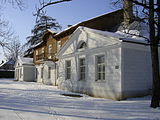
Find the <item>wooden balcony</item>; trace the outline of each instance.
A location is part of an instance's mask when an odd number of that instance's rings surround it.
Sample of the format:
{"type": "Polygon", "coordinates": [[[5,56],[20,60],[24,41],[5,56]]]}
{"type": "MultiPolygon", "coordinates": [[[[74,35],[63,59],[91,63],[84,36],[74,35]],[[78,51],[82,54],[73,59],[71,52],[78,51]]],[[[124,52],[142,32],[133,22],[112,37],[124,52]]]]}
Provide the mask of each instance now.
{"type": "Polygon", "coordinates": [[[56,61],[57,60],[55,54],[56,53],[43,53],[45,54],[36,55],[36,61],[56,61]]]}

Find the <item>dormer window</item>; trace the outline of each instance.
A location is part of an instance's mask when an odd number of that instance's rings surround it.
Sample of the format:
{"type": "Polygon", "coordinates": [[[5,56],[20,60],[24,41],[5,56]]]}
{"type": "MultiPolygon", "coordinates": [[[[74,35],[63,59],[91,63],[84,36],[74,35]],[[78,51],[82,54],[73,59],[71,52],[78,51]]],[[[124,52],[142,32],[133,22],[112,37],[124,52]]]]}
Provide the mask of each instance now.
{"type": "Polygon", "coordinates": [[[83,41],[80,41],[77,47],[78,50],[84,50],[87,46],[86,42],[82,40],[83,41]]]}

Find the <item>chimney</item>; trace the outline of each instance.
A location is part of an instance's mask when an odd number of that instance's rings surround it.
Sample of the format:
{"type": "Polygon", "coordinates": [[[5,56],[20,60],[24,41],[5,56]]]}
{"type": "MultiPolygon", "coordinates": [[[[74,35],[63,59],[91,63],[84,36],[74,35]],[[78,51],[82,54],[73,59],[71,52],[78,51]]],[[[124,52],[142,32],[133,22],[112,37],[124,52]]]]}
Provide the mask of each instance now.
{"type": "Polygon", "coordinates": [[[124,22],[127,26],[128,25],[133,22],[133,3],[129,0],[124,0],[123,6],[124,8],[124,14],[123,12],[124,16],[124,22]]]}
{"type": "Polygon", "coordinates": [[[73,25],[68,25],[67,24],[68,28],[72,26],[73,25]]]}

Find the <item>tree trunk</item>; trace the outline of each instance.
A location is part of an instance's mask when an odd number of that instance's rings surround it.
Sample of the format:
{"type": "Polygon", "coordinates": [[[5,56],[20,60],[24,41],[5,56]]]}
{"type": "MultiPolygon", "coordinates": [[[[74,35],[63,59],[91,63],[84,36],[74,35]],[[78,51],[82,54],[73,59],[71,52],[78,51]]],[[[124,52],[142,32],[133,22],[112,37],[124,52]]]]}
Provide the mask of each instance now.
{"type": "MultiPolygon", "coordinates": [[[[153,84],[153,89],[152,94],[151,107],[154,108],[158,107],[160,106],[159,101],[160,103],[160,87],[159,66],[158,51],[158,36],[156,39],[155,35],[155,31],[154,18],[154,11],[153,9],[149,9],[149,21],[150,33],[151,49],[151,54],[152,64],[152,68],[153,84]]],[[[154,0],[150,0],[149,3],[150,8],[154,8],[154,0]]]]}
{"type": "Polygon", "coordinates": [[[129,0],[124,0],[123,3],[124,1],[123,5],[124,13],[123,11],[124,17],[124,22],[127,26],[131,23],[133,22],[133,5],[131,1],[129,0]]]}
{"type": "Polygon", "coordinates": [[[151,45],[151,50],[152,62],[152,66],[153,80],[153,90],[152,94],[151,107],[155,108],[160,106],[159,102],[160,100],[160,88],[159,73],[159,68],[158,53],[158,45],[151,45]]]}

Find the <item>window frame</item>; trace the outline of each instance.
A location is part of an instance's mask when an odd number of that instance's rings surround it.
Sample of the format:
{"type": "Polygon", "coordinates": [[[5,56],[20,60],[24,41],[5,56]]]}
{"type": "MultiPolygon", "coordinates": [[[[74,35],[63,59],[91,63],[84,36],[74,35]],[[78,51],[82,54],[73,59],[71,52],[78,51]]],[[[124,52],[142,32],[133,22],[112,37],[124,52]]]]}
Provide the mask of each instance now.
{"type": "Polygon", "coordinates": [[[20,68],[20,78],[22,78],[22,68],[20,68]]]}
{"type": "Polygon", "coordinates": [[[41,79],[43,79],[43,72],[44,68],[42,66],[41,71],[41,79]]]}
{"type": "Polygon", "coordinates": [[[79,80],[86,80],[86,58],[84,57],[80,58],[79,59],[79,80]],[[81,60],[84,60],[82,64],[81,65],[81,60]],[[83,70],[84,68],[84,72],[83,70]]]}
{"type": "Polygon", "coordinates": [[[65,80],[71,79],[71,60],[66,60],[65,63],[65,80]],[[67,62],[70,62],[70,66],[66,66],[68,65],[67,62]]]}
{"type": "Polygon", "coordinates": [[[42,60],[44,60],[44,47],[43,47],[41,52],[42,54],[42,60]]]}
{"type": "Polygon", "coordinates": [[[48,49],[48,58],[51,58],[52,48],[52,44],[49,44],[48,49]]]}
{"type": "Polygon", "coordinates": [[[53,68],[49,67],[48,68],[48,79],[51,79],[51,69],[53,68]]]}
{"type": "Polygon", "coordinates": [[[101,55],[96,55],[95,58],[95,64],[96,62],[95,66],[96,64],[95,68],[96,66],[95,71],[95,76],[96,74],[95,79],[96,77],[95,81],[105,81],[106,79],[106,65],[105,61],[106,59],[104,54],[99,54],[101,55]],[[104,58],[103,62],[99,63],[97,62],[99,62],[98,59],[102,59],[99,57],[104,57],[103,60],[104,58]]]}
{"type": "Polygon", "coordinates": [[[79,41],[79,42],[77,46],[77,49],[78,51],[82,51],[86,49],[87,47],[87,43],[83,40],[79,41]]]}
{"type": "Polygon", "coordinates": [[[35,68],[35,79],[38,79],[38,70],[39,69],[35,68]]]}

